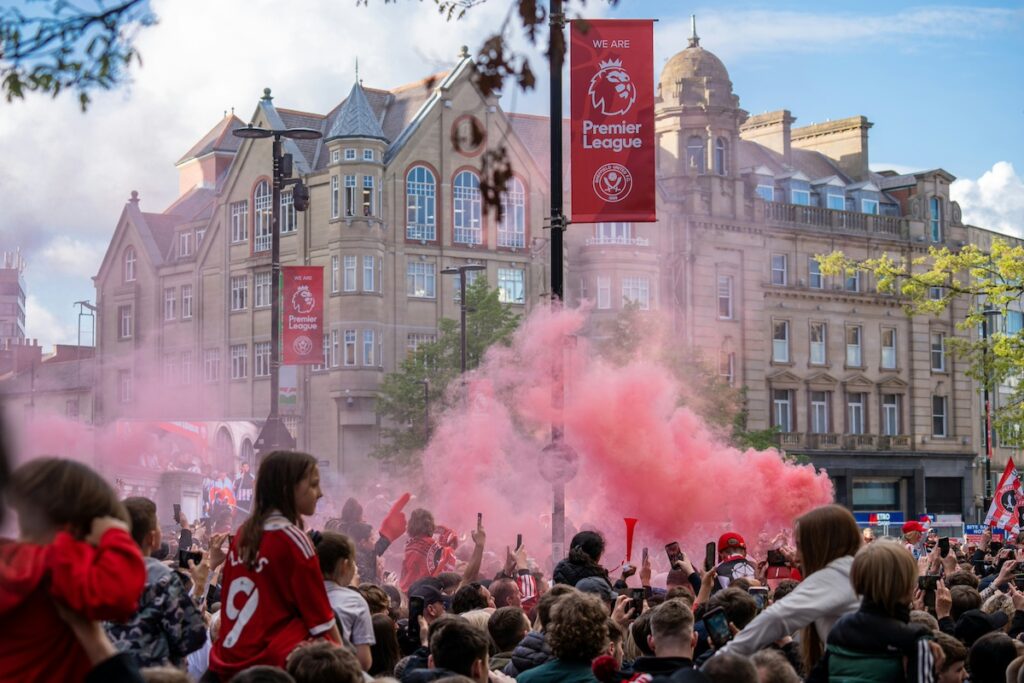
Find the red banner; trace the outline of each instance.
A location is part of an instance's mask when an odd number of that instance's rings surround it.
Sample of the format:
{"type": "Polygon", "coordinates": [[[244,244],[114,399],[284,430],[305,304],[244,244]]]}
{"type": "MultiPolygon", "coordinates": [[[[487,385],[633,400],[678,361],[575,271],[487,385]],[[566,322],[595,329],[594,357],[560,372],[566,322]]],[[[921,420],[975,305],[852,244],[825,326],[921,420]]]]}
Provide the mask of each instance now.
{"type": "Polygon", "coordinates": [[[323,302],[324,298],[323,275],[323,266],[299,266],[297,267],[282,267],[283,292],[282,301],[282,365],[324,364],[323,346],[323,302]]]}
{"type": "Polygon", "coordinates": [[[582,223],[621,221],[656,222],[655,188],[654,85],[653,60],[653,22],[649,20],[573,20],[570,27],[571,129],[571,175],[572,221],[582,223]]]}

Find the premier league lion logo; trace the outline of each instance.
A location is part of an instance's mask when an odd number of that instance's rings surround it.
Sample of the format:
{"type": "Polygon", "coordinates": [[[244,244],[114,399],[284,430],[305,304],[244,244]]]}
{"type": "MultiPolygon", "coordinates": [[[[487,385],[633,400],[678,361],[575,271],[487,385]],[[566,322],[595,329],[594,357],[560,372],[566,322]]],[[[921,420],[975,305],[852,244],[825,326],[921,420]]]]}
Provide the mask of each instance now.
{"type": "Polygon", "coordinates": [[[637,99],[637,91],[629,75],[622,67],[622,61],[613,59],[599,62],[599,70],[591,79],[588,90],[591,100],[592,106],[606,116],[626,114],[637,99]]]}
{"type": "Polygon", "coordinates": [[[293,311],[303,315],[310,313],[314,309],[316,302],[315,298],[307,285],[300,285],[293,295],[292,300],[293,311]]]}

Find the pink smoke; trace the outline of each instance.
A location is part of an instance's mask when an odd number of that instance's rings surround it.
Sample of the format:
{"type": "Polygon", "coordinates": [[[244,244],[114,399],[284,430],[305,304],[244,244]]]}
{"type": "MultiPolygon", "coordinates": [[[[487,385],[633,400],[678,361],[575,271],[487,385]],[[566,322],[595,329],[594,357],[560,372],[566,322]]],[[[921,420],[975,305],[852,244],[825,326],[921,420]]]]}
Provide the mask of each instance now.
{"type": "Polygon", "coordinates": [[[722,442],[696,414],[676,404],[683,388],[651,352],[620,368],[602,361],[579,334],[586,320],[585,311],[541,309],[531,314],[517,332],[510,348],[491,348],[481,367],[468,376],[465,398],[443,416],[423,457],[425,499],[412,504],[431,507],[439,521],[467,529],[475,522],[474,512],[484,512],[491,548],[514,543],[515,533],[523,533],[532,554],[543,558],[550,535],[551,486],[538,474],[542,447],[549,442],[550,422],[561,417],[568,442],[580,455],[579,475],[566,486],[566,516],[575,528],[596,527],[605,533],[610,548],[603,563],[613,566],[624,552],[624,517],[639,517],[635,547],[650,546],[652,555],[667,541],[680,540],[690,555],[702,554],[703,544],[727,529],[743,534],[753,550],[760,536],[790,529],[795,517],[812,508],[833,501],[832,485],[826,474],[785,461],[776,450],[743,452],[722,442]],[[556,411],[552,399],[552,351],[565,339],[573,340],[566,345],[564,410],[556,411]]]}

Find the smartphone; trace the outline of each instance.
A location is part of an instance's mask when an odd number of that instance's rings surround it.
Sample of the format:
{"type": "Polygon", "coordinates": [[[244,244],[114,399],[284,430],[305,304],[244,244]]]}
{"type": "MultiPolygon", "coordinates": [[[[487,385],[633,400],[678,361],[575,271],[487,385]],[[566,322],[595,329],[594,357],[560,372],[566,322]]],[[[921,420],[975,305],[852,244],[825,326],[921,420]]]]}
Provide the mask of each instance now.
{"type": "Polygon", "coordinates": [[[423,615],[424,609],[424,598],[417,596],[410,596],[408,600],[409,603],[408,632],[409,639],[414,643],[420,644],[420,632],[419,617],[423,615]]]}
{"type": "Polygon", "coordinates": [[[677,540],[666,544],[665,548],[671,568],[675,568],[675,562],[684,560],[684,555],[677,540]]]}
{"type": "Polygon", "coordinates": [[[646,595],[645,589],[641,588],[633,588],[631,592],[633,614],[633,618],[639,617],[643,612],[644,602],[646,595]]]}
{"type": "Polygon", "coordinates": [[[786,558],[780,550],[769,550],[767,553],[767,558],[768,566],[777,567],[786,566],[786,558]]]}
{"type": "Polygon", "coordinates": [[[1003,547],[1003,543],[999,541],[994,540],[989,543],[989,552],[995,556],[1003,547]]]}
{"type": "Polygon", "coordinates": [[[178,566],[182,569],[189,569],[189,562],[190,560],[195,564],[199,564],[202,560],[202,552],[192,552],[185,550],[179,550],[178,557],[178,566]]]}
{"type": "Polygon", "coordinates": [[[732,638],[732,634],[729,625],[727,616],[722,608],[718,607],[705,613],[702,619],[707,633],[716,649],[722,647],[732,638]]]}
{"type": "Polygon", "coordinates": [[[717,545],[713,542],[706,543],[704,566],[705,571],[709,571],[715,566],[717,558],[717,545]]]}
{"type": "Polygon", "coordinates": [[[482,525],[482,513],[478,511],[477,516],[477,528],[480,528],[482,525]]]}
{"type": "Polygon", "coordinates": [[[521,534],[517,534],[516,543],[515,549],[518,550],[522,547],[522,534],[520,533],[521,534]]]}
{"type": "Polygon", "coordinates": [[[919,575],[918,586],[922,591],[932,591],[936,590],[939,577],[936,575],[924,575],[920,576],[919,575]]]}
{"type": "Polygon", "coordinates": [[[642,552],[642,562],[643,564],[647,564],[649,560],[649,550],[647,547],[643,547],[642,552]]]}
{"type": "Polygon", "coordinates": [[[181,505],[176,502],[173,506],[173,520],[176,524],[180,524],[181,505]]]}
{"type": "Polygon", "coordinates": [[[769,591],[769,588],[763,587],[751,586],[748,592],[755,600],[758,606],[758,611],[762,611],[767,607],[769,591]]]}
{"type": "Polygon", "coordinates": [[[950,539],[947,537],[943,537],[939,539],[940,556],[943,558],[947,557],[950,551],[950,539]]]}

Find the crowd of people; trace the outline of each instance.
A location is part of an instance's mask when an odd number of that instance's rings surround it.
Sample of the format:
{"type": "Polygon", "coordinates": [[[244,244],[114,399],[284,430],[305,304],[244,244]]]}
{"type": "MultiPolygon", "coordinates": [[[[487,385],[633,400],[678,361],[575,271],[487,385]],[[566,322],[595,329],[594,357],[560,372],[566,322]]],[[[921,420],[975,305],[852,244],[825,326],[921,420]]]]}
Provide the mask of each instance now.
{"type": "MultiPolygon", "coordinates": [[[[155,502],[138,496],[122,500],[103,478],[83,464],[56,458],[34,459],[11,472],[2,492],[18,519],[19,538],[0,542],[0,681],[353,683],[368,680],[521,683],[659,681],[771,683],[871,681],[921,683],[1024,683],[1024,571],[1024,536],[1001,543],[988,532],[975,545],[938,537],[917,521],[906,524],[902,541],[863,533],[848,510],[835,504],[813,509],[793,521],[793,547],[774,547],[761,558],[739,533],[726,532],[695,556],[672,542],[664,554],[644,552],[638,567],[606,556],[604,535],[592,528],[574,534],[566,557],[552,567],[540,567],[521,541],[493,557],[481,515],[466,537],[438,523],[423,507],[404,512],[411,498],[405,493],[377,520],[354,498],[317,529],[307,528],[322,495],[317,461],[307,453],[276,452],[263,459],[251,484],[246,518],[188,520],[179,513],[176,533],[166,534],[155,502]]],[[[234,497],[246,488],[230,483],[234,497]]]]}

